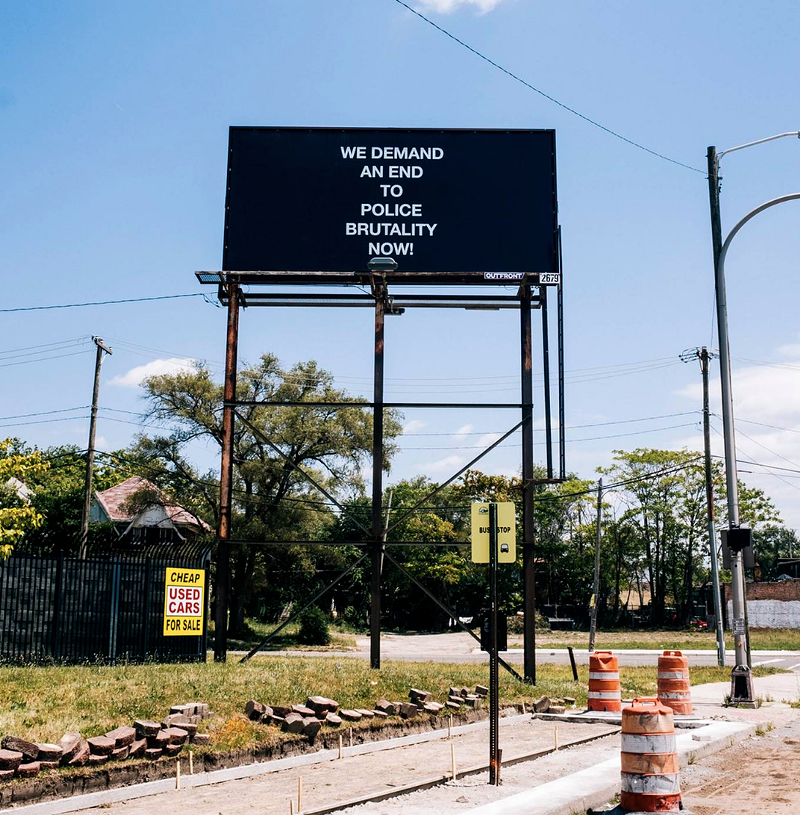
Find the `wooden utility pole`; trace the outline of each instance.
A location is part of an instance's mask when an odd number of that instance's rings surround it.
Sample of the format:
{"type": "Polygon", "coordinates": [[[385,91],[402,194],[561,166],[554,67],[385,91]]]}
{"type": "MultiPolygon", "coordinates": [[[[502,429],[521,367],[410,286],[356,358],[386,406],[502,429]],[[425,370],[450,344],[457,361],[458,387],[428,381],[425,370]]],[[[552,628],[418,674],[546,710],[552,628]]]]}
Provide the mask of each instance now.
{"type": "Polygon", "coordinates": [[[86,559],[88,548],[88,530],[92,493],[97,414],[100,382],[100,378],[103,354],[112,354],[112,349],[105,345],[101,338],[93,336],[92,340],[96,346],[96,353],[93,392],[90,419],[89,438],[88,443],[85,475],[84,494],[79,542],[79,555],[81,559],[86,559]]]}
{"type": "Polygon", "coordinates": [[[598,483],[597,505],[596,516],[596,535],[595,558],[593,590],[590,624],[589,652],[594,652],[598,609],[599,602],[600,568],[601,531],[602,515],[602,477],[598,483]]]}
{"type": "Polygon", "coordinates": [[[718,666],[723,667],[725,663],[725,645],[722,624],[722,615],[719,574],[715,528],[714,507],[714,495],[711,462],[710,434],[709,385],[709,363],[710,355],[705,345],[699,350],[698,355],[700,360],[703,385],[703,406],[704,458],[707,516],[711,566],[712,570],[713,598],[715,614],[715,625],[717,646],[718,666]]]}

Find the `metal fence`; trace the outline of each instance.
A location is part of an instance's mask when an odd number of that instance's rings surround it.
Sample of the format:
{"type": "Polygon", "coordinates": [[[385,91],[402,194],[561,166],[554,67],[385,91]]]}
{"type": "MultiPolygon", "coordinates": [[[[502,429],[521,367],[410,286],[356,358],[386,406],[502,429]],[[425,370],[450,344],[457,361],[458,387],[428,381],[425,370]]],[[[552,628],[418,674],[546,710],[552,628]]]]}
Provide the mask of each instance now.
{"type": "Polygon", "coordinates": [[[16,552],[0,564],[0,662],[13,663],[48,662],[70,663],[93,662],[105,663],[154,661],[159,662],[204,661],[206,657],[206,626],[199,637],[163,637],[165,571],[169,567],[208,568],[211,553],[208,545],[172,543],[123,551],[93,551],[83,560],[71,555],[40,556],[27,552],[16,552]]]}

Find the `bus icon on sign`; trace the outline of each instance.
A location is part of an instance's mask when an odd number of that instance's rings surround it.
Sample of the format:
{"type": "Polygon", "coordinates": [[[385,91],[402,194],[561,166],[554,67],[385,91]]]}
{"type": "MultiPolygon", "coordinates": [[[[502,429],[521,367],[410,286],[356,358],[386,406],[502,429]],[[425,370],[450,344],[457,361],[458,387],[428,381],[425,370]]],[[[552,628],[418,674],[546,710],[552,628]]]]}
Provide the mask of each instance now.
{"type": "Polygon", "coordinates": [[[488,514],[489,510],[488,506],[480,506],[478,510],[479,514],[488,514]]]}

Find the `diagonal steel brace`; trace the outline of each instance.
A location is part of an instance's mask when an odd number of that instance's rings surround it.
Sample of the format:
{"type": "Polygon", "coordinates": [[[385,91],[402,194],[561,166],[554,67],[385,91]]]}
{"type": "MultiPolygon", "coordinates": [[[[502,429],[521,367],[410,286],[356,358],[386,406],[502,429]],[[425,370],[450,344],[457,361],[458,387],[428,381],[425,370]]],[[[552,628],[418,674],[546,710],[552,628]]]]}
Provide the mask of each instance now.
{"type": "MultiPolygon", "coordinates": [[[[458,616],[441,601],[426,587],[401,565],[387,552],[385,552],[385,557],[429,597],[465,631],[480,644],[481,642],[480,638],[460,620],[458,616]]],[[[513,676],[520,682],[524,682],[523,678],[506,662],[498,656],[498,662],[513,676]]]]}
{"type": "Polygon", "coordinates": [[[326,497],[348,518],[366,534],[371,536],[371,531],[359,522],[352,514],[347,511],[341,503],[326,490],[309,474],[294,462],[277,446],[273,443],[251,422],[239,414],[238,411],[234,411],[238,419],[250,428],[253,433],[259,437],[262,442],[279,455],[291,466],[296,470],[320,491],[326,497]]]}
{"type": "Polygon", "coordinates": [[[331,583],[315,594],[309,602],[296,612],[288,617],[287,620],[275,629],[240,660],[240,664],[246,662],[268,643],[285,627],[296,619],[322,596],[331,589],[368,557],[369,553],[363,555],[338,576],[331,583]]]}
{"type": "Polygon", "coordinates": [[[449,485],[491,451],[498,446],[521,427],[529,419],[525,418],[519,422],[507,432],[479,454],[446,481],[438,486],[421,500],[415,504],[391,524],[387,528],[387,533],[416,511],[421,506],[431,499],[435,495],[449,485]]]}

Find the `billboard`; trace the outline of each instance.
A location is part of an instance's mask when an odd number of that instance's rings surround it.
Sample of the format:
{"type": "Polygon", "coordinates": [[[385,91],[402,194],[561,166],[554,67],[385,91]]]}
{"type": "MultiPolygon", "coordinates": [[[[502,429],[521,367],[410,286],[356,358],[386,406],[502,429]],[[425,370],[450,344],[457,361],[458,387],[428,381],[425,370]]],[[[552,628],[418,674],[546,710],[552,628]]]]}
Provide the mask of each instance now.
{"type": "Polygon", "coordinates": [[[557,275],[555,133],[551,130],[496,130],[368,129],[230,127],[223,268],[227,271],[363,273],[373,257],[392,257],[401,273],[473,274],[487,280],[531,274],[557,275]]]}

